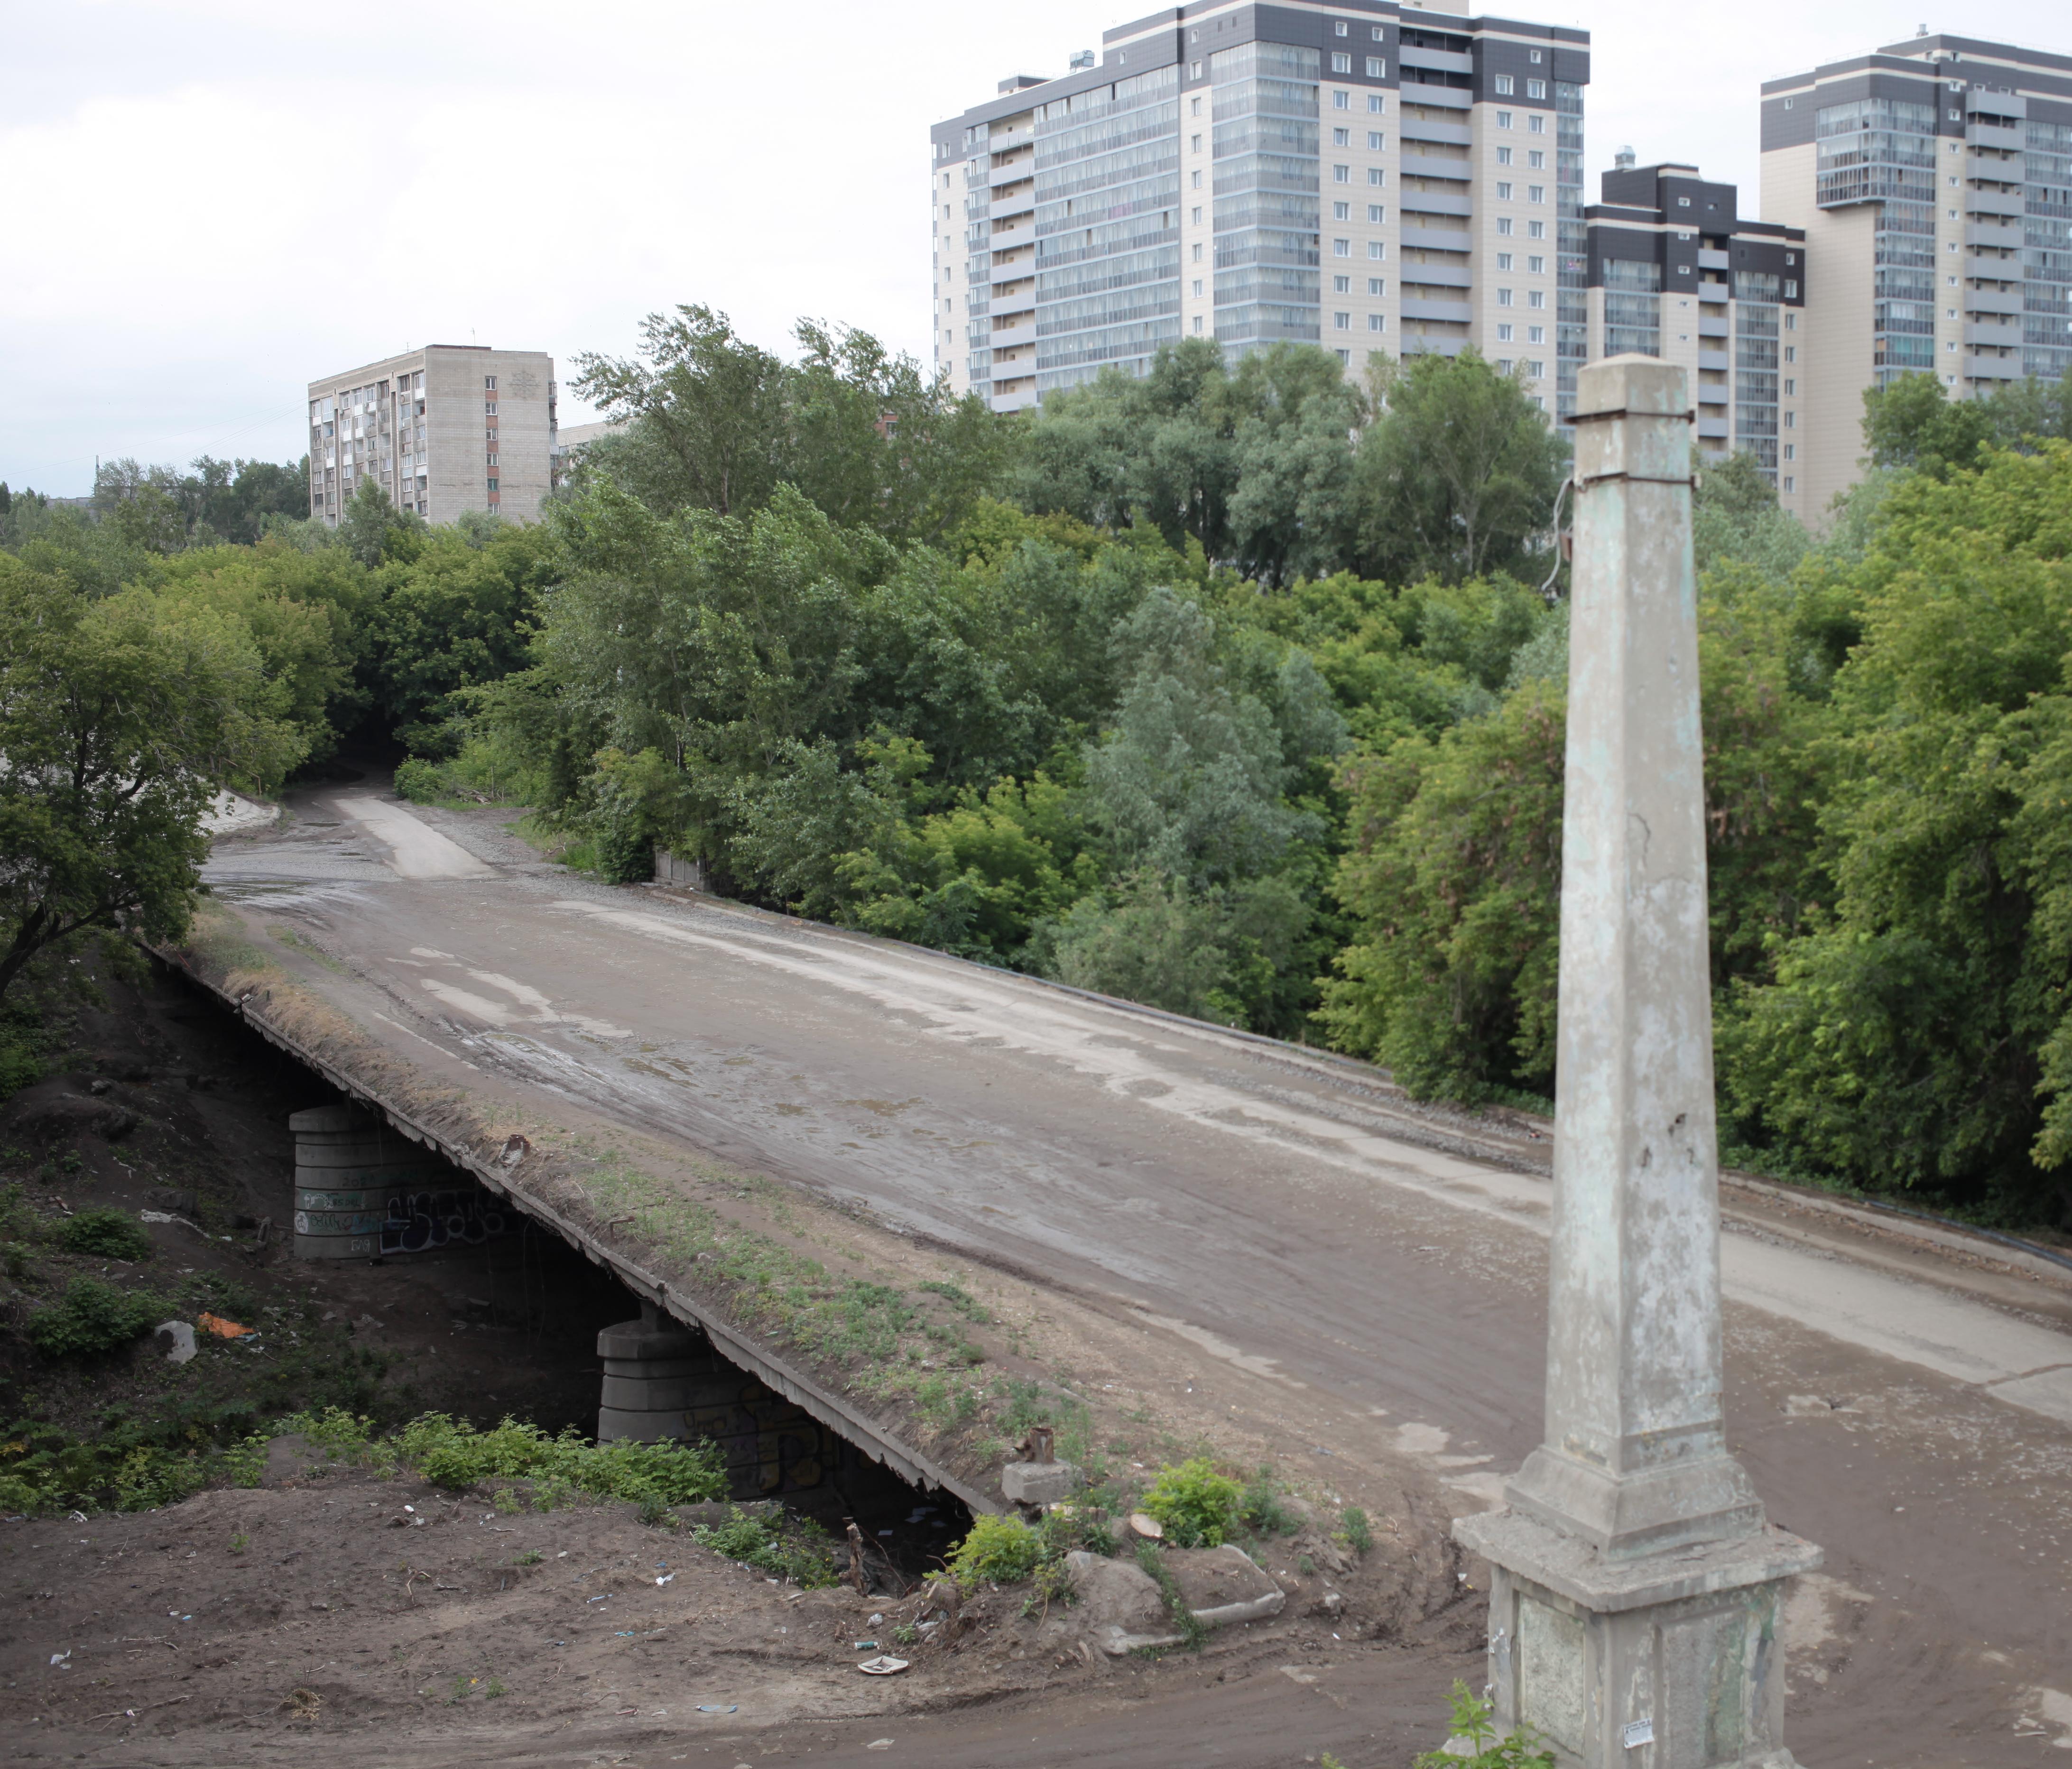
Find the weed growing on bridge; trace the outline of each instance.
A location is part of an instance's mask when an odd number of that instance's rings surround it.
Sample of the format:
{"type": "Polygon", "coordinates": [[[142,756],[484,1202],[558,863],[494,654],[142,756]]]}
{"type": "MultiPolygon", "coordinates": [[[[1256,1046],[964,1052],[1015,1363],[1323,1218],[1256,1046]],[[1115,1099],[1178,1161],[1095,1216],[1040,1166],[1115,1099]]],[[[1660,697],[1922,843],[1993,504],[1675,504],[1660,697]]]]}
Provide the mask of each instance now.
{"type": "Polygon", "coordinates": [[[811,1519],[789,1516],[779,1504],[731,1507],[724,1521],[693,1527],[692,1539],[714,1553],[809,1588],[830,1586],[840,1582],[834,1543],[811,1519]]]}

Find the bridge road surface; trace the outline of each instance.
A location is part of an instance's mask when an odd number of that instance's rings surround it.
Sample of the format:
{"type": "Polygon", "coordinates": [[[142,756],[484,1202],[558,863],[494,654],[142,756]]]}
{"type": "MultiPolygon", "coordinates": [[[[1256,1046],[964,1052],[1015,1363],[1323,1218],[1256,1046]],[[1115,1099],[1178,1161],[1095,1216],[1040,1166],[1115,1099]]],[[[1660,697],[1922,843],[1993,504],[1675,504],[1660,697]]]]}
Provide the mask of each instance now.
{"type": "MultiPolygon", "coordinates": [[[[1256,1372],[1301,1382],[1383,1429],[1478,1509],[1540,1436],[1548,1181],[1412,1139],[1400,1106],[1350,1065],[1099,1002],[918,949],[647,889],[604,887],[542,862],[500,828],[504,817],[407,808],[369,789],[298,794],[282,830],[220,845],[209,871],[218,898],[261,925],[302,919],[390,998],[372,1023],[354,985],[362,1027],[403,1057],[422,1059],[426,1041],[506,1083],[557,1092],[609,1118],[870,1207],[888,1223],[1134,1308],[1256,1372]]],[[[1799,1601],[1790,1743],[1806,1765],[1993,1765],[2072,1761],[2072,1316],[2064,1291],[2003,1281],[1998,1294],[1754,1232],[1725,1236],[1729,1430],[1774,1519],[1825,1547],[1828,1561],[1799,1601]]]]}

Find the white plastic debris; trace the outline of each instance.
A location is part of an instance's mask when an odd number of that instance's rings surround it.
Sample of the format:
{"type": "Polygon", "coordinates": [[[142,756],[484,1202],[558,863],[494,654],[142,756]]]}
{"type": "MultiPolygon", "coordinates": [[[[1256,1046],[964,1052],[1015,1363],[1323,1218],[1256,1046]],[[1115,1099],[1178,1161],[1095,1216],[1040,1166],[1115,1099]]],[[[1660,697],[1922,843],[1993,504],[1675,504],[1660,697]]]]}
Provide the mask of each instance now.
{"type": "Polygon", "coordinates": [[[859,1664],[857,1668],[864,1673],[876,1676],[887,1676],[902,1672],[909,1667],[909,1661],[887,1655],[882,1655],[859,1664]]]}

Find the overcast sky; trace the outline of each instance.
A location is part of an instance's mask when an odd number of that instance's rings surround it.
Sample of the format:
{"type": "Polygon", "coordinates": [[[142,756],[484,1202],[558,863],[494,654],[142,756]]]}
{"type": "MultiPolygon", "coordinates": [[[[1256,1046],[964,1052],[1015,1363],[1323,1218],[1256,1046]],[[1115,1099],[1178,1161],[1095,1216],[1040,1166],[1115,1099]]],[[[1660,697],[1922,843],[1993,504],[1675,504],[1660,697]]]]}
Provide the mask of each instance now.
{"type": "MultiPolygon", "coordinates": [[[[709,302],[755,341],[780,349],[800,314],[858,326],[917,352],[928,337],[927,125],[990,96],[1004,74],[1054,75],[1144,0],[1061,0],[976,7],[962,0],[741,6],[619,0],[414,0],[301,9],[278,0],[7,0],[0,9],[0,158],[8,192],[0,231],[0,480],[66,495],[89,490],[96,456],[184,463],[199,454],[298,459],[308,380],[434,340],[549,350],[565,380],[576,352],[628,350],[643,313],[683,301],[709,302]]],[[[2072,50],[2072,19],[2062,0],[1988,0],[1956,19],[1896,10],[1928,0],[1749,0],[1722,8],[1639,0],[1523,1],[1499,13],[1588,27],[1596,51],[1586,117],[1589,191],[1620,145],[1740,182],[1756,207],[1758,83],[1934,27],[2072,50]]]]}

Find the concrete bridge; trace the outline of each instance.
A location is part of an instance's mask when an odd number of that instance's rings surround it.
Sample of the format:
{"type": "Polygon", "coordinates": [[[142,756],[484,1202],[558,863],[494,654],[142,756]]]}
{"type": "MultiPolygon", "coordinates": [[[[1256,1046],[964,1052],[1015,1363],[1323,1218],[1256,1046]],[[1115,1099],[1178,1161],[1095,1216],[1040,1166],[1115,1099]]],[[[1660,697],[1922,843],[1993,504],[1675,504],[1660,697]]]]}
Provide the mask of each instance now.
{"type": "MultiPolygon", "coordinates": [[[[508,815],[405,807],[372,787],[298,794],[279,827],[221,841],[210,869],[212,907],[179,960],[257,1027],[566,1237],[838,1433],[911,1479],[997,1508],[998,1452],[930,1418],[927,1401],[820,1355],[727,1273],[726,1250],[755,1235],[837,1273],[989,1273],[1027,1298],[1020,1368],[1059,1370],[1100,1413],[1099,1371],[1198,1434],[1252,1431],[1297,1473],[1346,1491],[1363,1469],[1396,1467],[1442,1512],[1478,1509],[1540,1435],[1548,1141],[1534,1129],[1420,1111],[1370,1068],[666,887],[605,888],[545,862],[502,827],[508,815]]],[[[1729,1185],[1725,1261],[1729,1435],[1777,1520],[1827,1549],[1827,1572],[1807,1583],[1791,1736],[1803,1760],[1931,1765],[2033,1762],[2041,1738],[2072,1732],[2072,1272],[1965,1235],[1936,1236],[1751,1184],[1729,1185]]]]}

